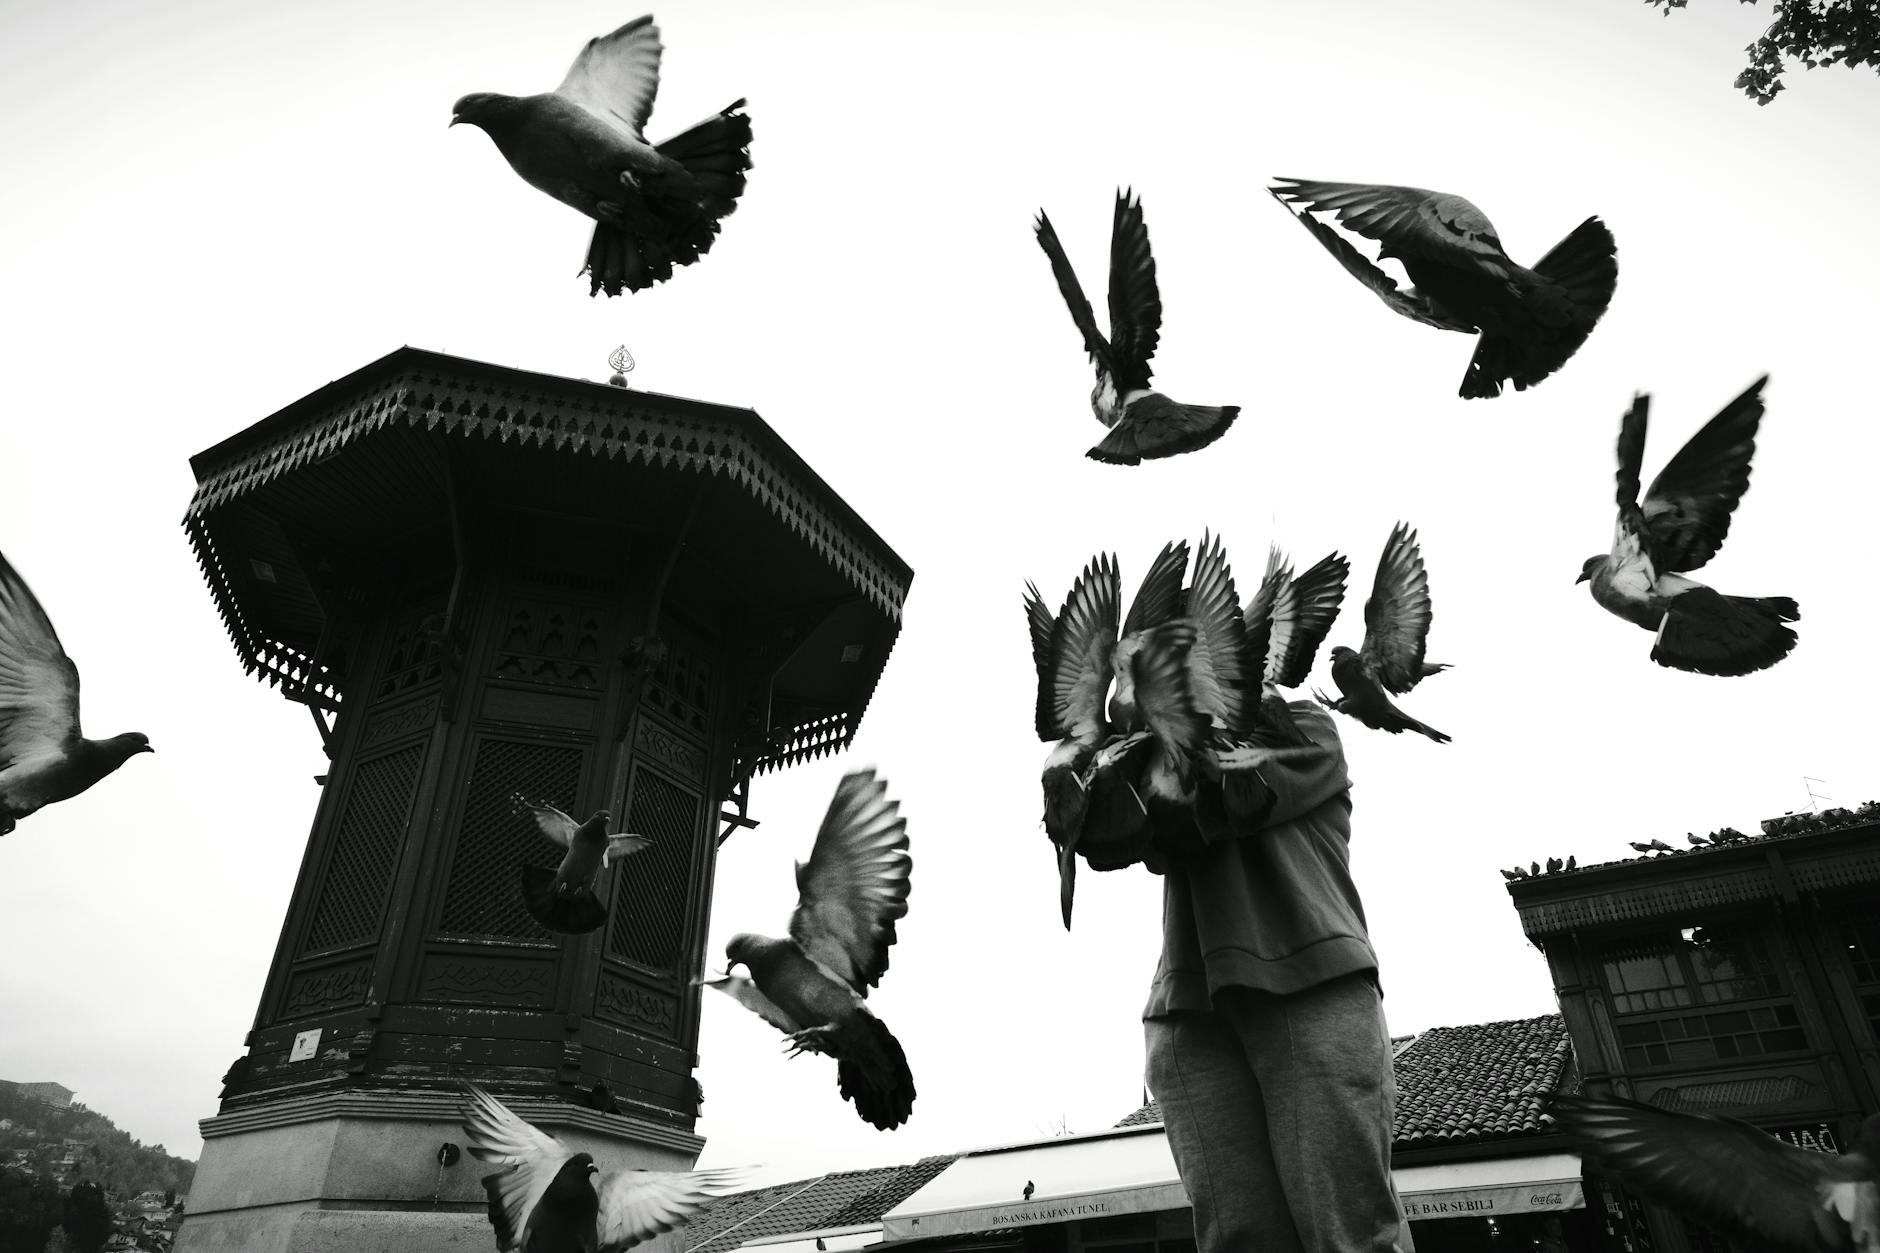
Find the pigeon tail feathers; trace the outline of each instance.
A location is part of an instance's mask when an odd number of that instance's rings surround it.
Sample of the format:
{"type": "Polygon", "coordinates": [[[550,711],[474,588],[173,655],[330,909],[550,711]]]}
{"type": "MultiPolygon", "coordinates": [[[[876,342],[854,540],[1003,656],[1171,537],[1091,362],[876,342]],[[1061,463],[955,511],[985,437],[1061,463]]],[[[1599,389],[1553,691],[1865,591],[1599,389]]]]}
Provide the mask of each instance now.
{"type": "Polygon", "coordinates": [[[749,117],[739,111],[746,103],[741,99],[719,113],[657,146],[658,153],[679,163],[682,173],[647,176],[647,208],[660,216],[666,229],[660,238],[605,221],[596,223],[583,272],[590,277],[590,295],[604,292],[610,297],[647,288],[671,277],[674,267],[693,263],[709,250],[719,231],[719,221],[733,211],[746,183],[745,173],[751,166],[748,150],[752,135],[749,117]]]}
{"type": "Polygon", "coordinates": [[[1109,464],[1136,465],[1142,461],[1169,457],[1202,449],[1223,436],[1239,414],[1239,406],[1204,407],[1180,404],[1157,392],[1148,392],[1129,402],[1121,418],[1098,444],[1086,452],[1088,458],[1109,464]]]}
{"type": "Polygon", "coordinates": [[[1523,302],[1530,316],[1515,335],[1485,330],[1468,367],[1459,395],[1465,398],[1491,398],[1499,395],[1507,382],[1521,392],[1550,376],[1578,351],[1606,311],[1617,284],[1616,244],[1608,228],[1595,216],[1582,223],[1536,264],[1533,272],[1549,283],[1523,292],[1523,302]]]}
{"type": "Polygon", "coordinates": [[[916,1093],[912,1072],[900,1044],[884,1022],[865,1010],[859,1015],[861,1032],[851,1036],[837,1067],[840,1094],[853,1103],[863,1119],[880,1130],[891,1130],[907,1122],[916,1093]]]}
{"type": "Polygon", "coordinates": [[[522,866],[521,870],[523,900],[527,913],[547,930],[562,934],[583,934],[599,929],[606,921],[608,913],[591,888],[585,888],[573,895],[566,896],[558,894],[554,887],[556,871],[542,867],[522,866]]]}
{"type": "Polygon", "coordinates": [[[1787,656],[1797,642],[1797,634],[1784,623],[1799,620],[1799,606],[1789,597],[1756,598],[1724,595],[1701,585],[1676,597],[1667,607],[1651,656],[1660,665],[1689,672],[1726,677],[1746,675],[1772,666],[1787,656]]]}

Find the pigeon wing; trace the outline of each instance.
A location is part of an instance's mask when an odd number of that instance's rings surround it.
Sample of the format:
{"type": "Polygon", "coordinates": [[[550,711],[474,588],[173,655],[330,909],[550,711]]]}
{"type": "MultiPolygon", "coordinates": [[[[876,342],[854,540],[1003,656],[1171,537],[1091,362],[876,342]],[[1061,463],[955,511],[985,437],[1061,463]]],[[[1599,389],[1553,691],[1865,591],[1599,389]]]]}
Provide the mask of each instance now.
{"type": "Polygon", "coordinates": [[[1460,196],[1403,186],[1372,185],[1279,179],[1280,186],[1268,189],[1279,199],[1320,212],[1335,212],[1340,223],[1361,235],[1383,243],[1386,255],[1417,256],[1477,271],[1498,279],[1509,278],[1509,263],[1493,225],[1479,209],[1460,196]]]}
{"type": "Polygon", "coordinates": [[[1267,681],[1278,687],[1295,687],[1304,682],[1312,667],[1314,658],[1342,607],[1350,561],[1335,551],[1290,581],[1281,594],[1274,614],[1272,643],[1269,649],[1266,676],[1267,681]]]}
{"type": "Polygon", "coordinates": [[[789,1014],[763,994],[754,981],[742,976],[722,974],[714,978],[703,980],[704,985],[721,991],[782,1032],[793,1035],[803,1030],[804,1025],[794,1020],[789,1014]]]}
{"type": "Polygon", "coordinates": [[[1210,540],[1205,535],[1195,561],[1194,581],[1187,594],[1186,615],[1194,624],[1198,639],[1190,654],[1190,682],[1194,708],[1211,721],[1217,733],[1236,737],[1244,728],[1247,711],[1246,687],[1248,675],[1245,623],[1231,571],[1218,536],[1210,540]]]}
{"type": "Polygon", "coordinates": [[[1041,674],[1037,731],[1045,741],[1070,737],[1095,743],[1105,728],[1105,697],[1112,675],[1110,658],[1116,644],[1121,580],[1114,557],[1106,554],[1092,560],[1074,584],[1056,620],[1050,646],[1050,710],[1046,721],[1044,678],[1041,674]]]}
{"type": "Polygon", "coordinates": [[[1091,361],[1107,370],[1111,369],[1111,346],[1097,326],[1092,308],[1047,215],[1041,209],[1034,223],[1036,239],[1048,258],[1062,296],[1082,336],[1091,361]]]}
{"type": "Polygon", "coordinates": [[[1122,628],[1122,635],[1126,637],[1174,619],[1180,611],[1183,578],[1187,565],[1189,552],[1186,540],[1166,545],[1153,562],[1130,606],[1122,628]]]}
{"type": "Polygon", "coordinates": [[[1373,263],[1354,247],[1334,228],[1289,205],[1277,189],[1268,189],[1349,273],[1375,294],[1391,309],[1404,316],[1439,329],[1470,333],[1476,328],[1446,317],[1434,310],[1425,299],[1413,290],[1403,290],[1388,273],[1373,263]]]}
{"type": "Polygon", "coordinates": [[[1361,656],[1364,669],[1390,693],[1401,695],[1411,690],[1424,676],[1423,656],[1432,613],[1426,575],[1415,532],[1401,522],[1392,531],[1377,568],[1372,594],[1365,606],[1365,636],[1361,656]]]}
{"type": "Polygon", "coordinates": [[[898,814],[898,802],[886,800],[886,786],[869,768],[843,777],[820,829],[809,860],[796,866],[799,903],[788,931],[805,953],[861,996],[878,983],[889,964],[888,948],[896,942],[895,920],[907,914],[911,867],[905,819],[898,814]]]}
{"type": "Polygon", "coordinates": [[[576,104],[617,129],[622,129],[635,141],[644,143],[644,128],[652,109],[658,85],[662,51],[659,32],[650,14],[639,17],[607,35],[595,37],[585,45],[555,93],[576,104]]]}
{"type": "Polygon", "coordinates": [[[539,831],[547,838],[564,849],[570,848],[575,834],[582,826],[567,814],[552,806],[542,803],[529,802],[520,792],[511,795],[512,805],[518,810],[527,810],[533,817],[539,831]]]}
{"type": "Polygon", "coordinates": [[[737,1189],[750,1172],[743,1168],[721,1168],[687,1172],[662,1172],[642,1170],[602,1171],[594,1181],[598,1201],[596,1253],[616,1253],[685,1224],[712,1199],[737,1189]]]}
{"type": "Polygon", "coordinates": [[[607,838],[607,847],[603,855],[603,867],[608,866],[627,857],[640,852],[652,846],[653,842],[649,837],[628,833],[611,834],[607,838]]]}
{"type": "Polygon", "coordinates": [[[476,1159],[508,1168],[486,1178],[485,1185],[491,1195],[493,1224],[499,1208],[503,1220],[497,1231],[499,1249],[519,1249],[526,1238],[535,1208],[565,1163],[575,1154],[559,1141],[525,1122],[482,1088],[465,1083],[471,1103],[465,1109],[463,1126],[470,1152],[476,1159]]]}
{"type": "Polygon", "coordinates": [[[1853,1247],[1825,1205],[1828,1189],[1848,1175],[1839,1158],[1785,1144],[1748,1123],[1715,1115],[1675,1113],[1620,1098],[1555,1097],[1551,1109],[1558,1124],[1579,1140],[1588,1153],[1627,1183],[1706,1223],[1795,1250],[1853,1247]]]}
{"type": "Polygon", "coordinates": [[[1206,747],[1208,719],[1197,709],[1190,686],[1190,657],[1199,636],[1194,624],[1184,619],[1163,624],[1151,630],[1130,661],[1138,711],[1147,729],[1165,746],[1171,746],[1190,754],[1198,754],[1206,747]]]}
{"type": "Polygon", "coordinates": [[[1041,741],[1048,742],[1061,738],[1057,723],[1052,641],[1055,633],[1056,617],[1045,604],[1035,584],[1027,581],[1024,602],[1037,681],[1035,716],[1035,728],[1041,741]]]}
{"type": "Polygon", "coordinates": [[[1268,670],[1268,659],[1272,651],[1274,625],[1273,618],[1278,598],[1293,576],[1290,565],[1276,546],[1270,546],[1266,568],[1260,585],[1246,606],[1243,615],[1245,629],[1246,653],[1252,672],[1264,678],[1268,670]]]}
{"type": "Polygon", "coordinates": [[[1139,199],[1127,191],[1118,191],[1114,211],[1110,266],[1109,309],[1113,355],[1117,372],[1115,383],[1119,394],[1147,387],[1153,374],[1149,364],[1159,342],[1159,330],[1162,313],[1152,253],[1139,199]]]}
{"type": "Polygon", "coordinates": [[[26,757],[61,748],[80,735],[78,669],[64,652],[52,624],[36,597],[5,557],[0,554],[0,770],[26,757]]]}
{"type": "Polygon", "coordinates": [[[1766,374],[1721,410],[1686,443],[1655,478],[1640,507],[1658,571],[1683,572],[1699,569],[1715,555],[1727,534],[1732,514],[1747,487],[1758,427],[1765,408],[1760,392],[1768,380],[1766,374]]]}

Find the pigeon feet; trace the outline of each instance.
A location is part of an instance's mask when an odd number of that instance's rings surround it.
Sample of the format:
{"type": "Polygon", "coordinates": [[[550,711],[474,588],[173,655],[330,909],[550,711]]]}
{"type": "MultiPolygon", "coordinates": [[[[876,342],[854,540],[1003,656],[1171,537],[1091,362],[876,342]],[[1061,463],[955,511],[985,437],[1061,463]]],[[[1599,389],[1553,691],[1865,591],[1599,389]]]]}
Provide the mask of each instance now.
{"type": "Polygon", "coordinates": [[[829,1027],[815,1027],[796,1032],[788,1037],[788,1048],[786,1056],[793,1057],[806,1052],[834,1056],[833,1050],[827,1045],[831,1033],[829,1027]]]}

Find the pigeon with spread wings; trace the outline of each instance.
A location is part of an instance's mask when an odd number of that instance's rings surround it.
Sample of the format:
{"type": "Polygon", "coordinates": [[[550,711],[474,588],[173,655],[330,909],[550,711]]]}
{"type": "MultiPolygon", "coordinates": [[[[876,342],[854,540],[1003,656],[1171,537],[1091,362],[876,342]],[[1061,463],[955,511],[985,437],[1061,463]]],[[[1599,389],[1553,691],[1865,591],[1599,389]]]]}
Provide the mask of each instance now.
{"type": "Polygon", "coordinates": [[[1617,284],[1616,243],[1598,217],[1589,217],[1529,270],[1510,260],[1493,225],[1479,209],[1460,196],[1410,187],[1282,179],[1269,190],[1352,275],[1399,314],[1441,329],[1481,335],[1458,394],[1465,398],[1495,397],[1509,381],[1518,391],[1536,385],[1561,367],[1580,348],[1606,310],[1617,284]],[[1312,212],[1334,213],[1341,225],[1381,244],[1379,257],[1400,260],[1414,287],[1405,291],[1328,224],[1312,217],[1312,212]]]}
{"type": "Polygon", "coordinates": [[[1097,382],[1090,398],[1094,414],[1110,431],[1086,456],[1110,464],[1131,465],[1201,449],[1223,436],[1238,414],[1238,406],[1206,407],[1179,404],[1150,386],[1150,361],[1158,344],[1162,313],[1152,253],[1139,201],[1129,192],[1119,191],[1115,204],[1111,245],[1109,298],[1110,338],[1098,331],[1093,311],[1052,225],[1041,209],[1035,222],[1035,234],[1050,263],[1061,292],[1097,372],[1097,382]]]}
{"type": "Polygon", "coordinates": [[[1799,1253],[1880,1253],[1880,1114],[1866,1117],[1849,1152],[1838,1155],[1795,1147],[1748,1123],[1720,1115],[1675,1112],[1623,1099],[1560,1095],[1553,1097],[1547,1110],[1588,1156],[1633,1189],[1740,1242],[1781,1247],[1799,1253]]]}
{"type": "Polygon", "coordinates": [[[596,221],[584,272],[590,276],[591,294],[643,289],[670,277],[674,267],[692,263],[707,252],[745,186],[752,132],[742,99],[704,121],[655,146],[643,134],[657,92],[663,46],[650,14],[588,42],[554,92],[518,97],[486,92],[467,94],[455,103],[451,125],[464,121],[484,129],[516,172],[527,182],[596,221]]]}
{"type": "Polygon", "coordinates": [[[741,932],[726,944],[727,972],[704,979],[790,1036],[792,1057],[801,1052],[825,1053],[837,1059],[839,1089],[866,1122],[887,1131],[907,1121],[917,1091],[902,1047],[884,1023],[868,1008],[865,998],[889,966],[889,949],[896,941],[896,920],[906,916],[911,877],[906,821],[870,769],[846,774],[839,784],[807,862],[796,864],[799,901],[785,939],[741,932]],[[731,973],[740,964],[748,970],[749,978],[731,973]]]}
{"type": "Polygon", "coordinates": [[[1726,538],[1734,509],[1747,488],[1758,427],[1764,410],[1765,375],[1732,401],[1690,439],[1655,478],[1641,503],[1639,485],[1650,398],[1640,393],[1624,417],[1618,442],[1618,515],[1611,552],[1586,559],[1578,581],[1590,582],[1593,599],[1613,614],[1657,634],[1651,659],[1666,667],[1714,676],[1739,676],[1770,667],[1788,655],[1798,638],[1785,623],[1799,620],[1799,608],[1793,598],[1727,596],[1682,575],[1706,565],[1726,538]]]}
{"type": "Polygon", "coordinates": [[[607,914],[594,889],[601,872],[618,860],[646,849],[653,841],[641,835],[607,832],[611,814],[601,810],[584,823],[576,823],[569,815],[546,803],[530,802],[519,793],[511,795],[514,808],[530,812],[541,834],[567,851],[557,870],[525,865],[521,869],[524,905],[532,917],[548,930],[565,934],[584,934],[604,924],[607,914]]]}
{"type": "Polygon", "coordinates": [[[578,1152],[528,1123],[480,1087],[464,1083],[471,1102],[465,1107],[463,1127],[472,1157],[502,1167],[481,1180],[488,1199],[488,1214],[499,1250],[523,1253],[618,1253],[683,1225],[712,1199],[735,1190],[748,1174],[747,1168],[723,1168],[686,1172],[662,1172],[633,1169],[603,1171],[588,1152],[578,1152]]]}
{"type": "Polygon", "coordinates": [[[19,820],[46,806],[78,795],[117,769],[134,754],[153,751],[145,734],[131,731],[102,740],[84,739],[79,722],[79,671],[63,649],[52,624],[37,598],[4,556],[0,554],[0,837],[12,831],[19,820]]]}
{"type": "Polygon", "coordinates": [[[1330,651],[1332,678],[1342,694],[1337,701],[1315,692],[1317,699],[1328,708],[1352,717],[1367,726],[1397,734],[1407,730],[1422,734],[1440,744],[1452,738],[1403,713],[1385,693],[1404,695],[1424,678],[1448,668],[1448,663],[1431,663],[1424,660],[1425,643],[1432,616],[1428,582],[1415,532],[1400,522],[1388,539],[1376,571],[1373,590],[1365,606],[1366,631],[1361,651],[1338,645],[1330,651]]]}

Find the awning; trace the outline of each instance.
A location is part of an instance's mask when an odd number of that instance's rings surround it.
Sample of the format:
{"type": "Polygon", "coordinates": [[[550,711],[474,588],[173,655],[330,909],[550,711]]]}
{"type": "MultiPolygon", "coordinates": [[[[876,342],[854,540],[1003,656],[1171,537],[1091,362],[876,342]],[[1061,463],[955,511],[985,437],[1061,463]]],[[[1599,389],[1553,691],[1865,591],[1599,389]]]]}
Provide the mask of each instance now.
{"type": "Polygon", "coordinates": [[[1552,1154],[1407,1167],[1394,1171],[1395,1182],[1408,1220],[1465,1217],[1494,1217],[1511,1214],[1559,1211],[1584,1208],[1580,1158],[1573,1154],[1552,1154]]]}
{"type": "MultiPolygon", "coordinates": [[[[972,1153],[961,1158],[882,1218],[883,1241],[907,1240],[1189,1207],[1162,1126],[1151,1125],[972,1153]],[[1034,1188],[1029,1201],[1022,1195],[1028,1183],[1034,1188]]],[[[1585,1207],[1580,1162],[1575,1154],[1548,1154],[1401,1168],[1393,1172],[1398,1193],[1410,1220],[1561,1211],[1585,1207]]]]}
{"type": "Polygon", "coordinates": [[[962,1157],[882,1218],[884,1240],[902,1240],[1185,1208],[1189,1203],[1161,1127],[1153,1125],[978,1152],[962,1157]],[[1030,1200],[1023,1198],[1028,1183],[1034,1188],[1030,1200]]]}

